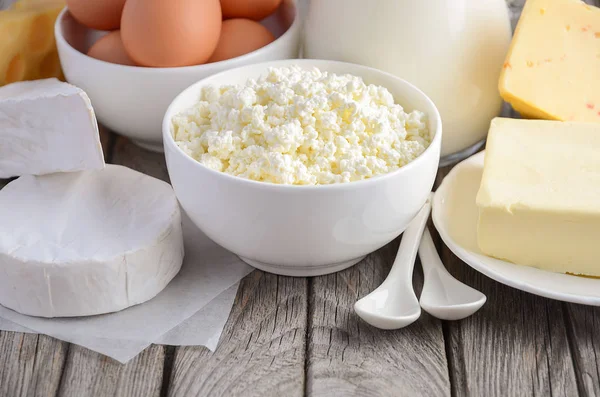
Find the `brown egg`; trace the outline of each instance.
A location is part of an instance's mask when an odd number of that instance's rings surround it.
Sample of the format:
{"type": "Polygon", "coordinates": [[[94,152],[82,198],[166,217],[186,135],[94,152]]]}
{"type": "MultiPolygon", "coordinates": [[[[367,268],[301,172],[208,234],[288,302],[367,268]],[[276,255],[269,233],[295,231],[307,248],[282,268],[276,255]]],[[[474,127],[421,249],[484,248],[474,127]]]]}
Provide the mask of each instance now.
{"type": "Polygon", "coordinates": [[[136,65],[126,52],[121,39],[120,31],[116,30],[107,34],[98,40],[90,49],[87,54],[91,57],[104,61],[117,64],[133,66],[136,65]]]}
{"type": "Polygon", "coordinates": [[[239,18],[237,19],[231,19],[223,21],[220,38],[217,47],[207,62],[215,62],[233,58],[252,52],[274,41],[274,37],[268,29],[259,23],[252,20],[239,18]]]}
{"type": "Polygon", "coordinates": [[[247,18],[258,21],[272,14],[279,6],[283,0],[221,0],[221,5],[224,19],[237,18],[247,18]]]}
{"type": "Polygon", "coordinates": [[[82,24],[90,28],[101,30],[111,30],[118,29],[120,25],[121,16],[125,2],[125,0],[66,0],[67,7],[74,18],[82,24]]]}
{"type": "Polygon", "coordinates": [[[219,0],[128,0],[124,9],[121,22],[121,34],[124,46],[132,59],[137,63],[144,66],[159,67],[175,67],[201,64],[206,62],[215,49],[218,41],[222,22],[221,10],[219,0]]]}

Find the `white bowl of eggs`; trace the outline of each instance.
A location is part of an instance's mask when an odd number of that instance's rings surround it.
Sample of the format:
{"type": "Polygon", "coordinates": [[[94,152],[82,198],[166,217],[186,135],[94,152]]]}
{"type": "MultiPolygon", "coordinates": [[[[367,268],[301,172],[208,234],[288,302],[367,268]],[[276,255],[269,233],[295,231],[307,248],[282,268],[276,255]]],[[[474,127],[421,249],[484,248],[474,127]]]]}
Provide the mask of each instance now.
{"type": "Polygon", "coordinates": [[[338,271],[353,265],[403,232],[429,196],[436,176],[441,146],[442,126],[438,109],[424,93],[400,78],[366,66],[323,60],[297,59],[254,64],[222,72],[195,83],[177,96],[167,110],[163,123],[163,135],[166,161],[171,182],[180,204],[195,224],[214,241],[239,256],[250,265],[269,272],[293,276],[314,276],[338,271]]]}
{"type": "Polygon", "coordinates": [[[162,151],[161,125],[165,111],[174,97],[190,84],[221,71],[258,62],[296,58],[299,52],[301,28],[300,16],[295,0],[67,0],[67,6],[56,19],[55,33],[61,65],[67,81],[85,90],[91,99],[98,119],[104,126],[131,139],[135,143],[149,150],[162,151]]]}

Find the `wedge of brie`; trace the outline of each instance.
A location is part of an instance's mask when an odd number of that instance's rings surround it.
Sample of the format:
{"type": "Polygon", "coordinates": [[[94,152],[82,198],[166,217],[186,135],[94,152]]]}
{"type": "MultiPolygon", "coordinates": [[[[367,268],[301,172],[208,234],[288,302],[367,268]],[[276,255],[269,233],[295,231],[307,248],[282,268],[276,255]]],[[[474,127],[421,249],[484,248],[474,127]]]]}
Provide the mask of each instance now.
{"type": "Polygon", "coordinates": [[[100,142],[98,128],[94,112],[87,94],[79,88],[54,78],[42,80],[14,83],[0,88],[0,178],[5,178],[24,175],[40,175],[58,172],[70,172],[104,168],[104,158],[100,142]]]}
{"type": "Polygon", "coordinates": [[[180,270],[184,255],[180,208],[171,186],[159,180],[122,166],[107,165],[104,169],[71,173],[62,173],[40,176],[24,176],[10,183],[0,192],[0,304],[23,314],[46,317],[58,317],[92,315],[116,311],[147,301],[159,293],[180,270]]]}

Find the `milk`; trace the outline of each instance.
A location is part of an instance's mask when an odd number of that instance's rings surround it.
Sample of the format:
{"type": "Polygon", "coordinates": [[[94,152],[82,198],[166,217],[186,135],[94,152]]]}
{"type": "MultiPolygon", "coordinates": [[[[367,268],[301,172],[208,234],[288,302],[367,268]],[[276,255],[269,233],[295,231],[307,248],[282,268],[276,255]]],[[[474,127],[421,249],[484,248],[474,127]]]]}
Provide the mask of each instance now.
{"type": "Polygon", "coordinates": [[[490,120],[501,112],[502,102],[497,88],[499,76],[511,38],[511,30],[507,7],[503,0],[311,0],[305,25],[304,57],[338,60],[371,66],[391,73],[412,83],[425,92],[434,102],[440,111],[443,122],[442,158],[455,158],[484,139],[489,128],[490,120]]]}

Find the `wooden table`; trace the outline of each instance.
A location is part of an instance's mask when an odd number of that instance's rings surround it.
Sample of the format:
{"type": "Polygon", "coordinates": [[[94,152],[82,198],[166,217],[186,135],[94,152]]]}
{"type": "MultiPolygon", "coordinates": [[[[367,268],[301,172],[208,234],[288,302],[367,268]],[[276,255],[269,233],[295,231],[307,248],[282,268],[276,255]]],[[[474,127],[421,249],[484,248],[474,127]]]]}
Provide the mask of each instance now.
{"type": "MultiPolygon", "coordinates": [[[[449,396],[600,395],[600,308],[564,303],[539,297],[504,286],[476,272],[456,258],[433,232],[442,258],[454,276],[488,295],[488,302],[475,316],[459,322],[440,321],[424,313],[416,323],[399,331],[381,331],[362,322],[353,312],[353,303],[379,285],[388,273],[398,245],[396,241],[369,256],[358,265],[336,274],[311,278],[289,278],[254,271],[241,282],[234,306],[217,349],[213,354],[203,347],[174,347],[153,345],[128,364],[123,365],[84,348],[41,335],[0,332],[0,397],[37,396],[157,396],[360,396],[449,396]]],[[[103,130],[102,139],[107,161],[128,166],[164,180],[168,178],[163,156],[140,149],[124,139],[103,130]]],[[[515,23],[523,2],[507,0],[515,23]]],[[[423,274],[417,265],[414,283],[419,291],[423,274]]],[[[448,171],[441,169],[437,184],[448,171]]]]}

